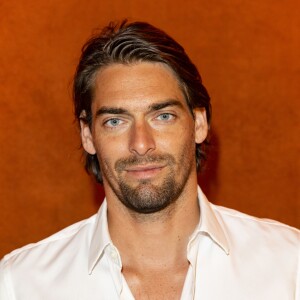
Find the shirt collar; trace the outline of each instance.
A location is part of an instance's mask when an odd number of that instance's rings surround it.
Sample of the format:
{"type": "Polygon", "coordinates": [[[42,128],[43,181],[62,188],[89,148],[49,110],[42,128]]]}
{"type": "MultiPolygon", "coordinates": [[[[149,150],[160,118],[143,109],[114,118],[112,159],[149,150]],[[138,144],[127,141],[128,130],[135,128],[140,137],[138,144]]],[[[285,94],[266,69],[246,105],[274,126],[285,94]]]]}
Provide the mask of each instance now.
{"type": "Polygon", "coordinates": [[[112,242],[109,233],[108,229],[107,216],[107,205],[106,200],[105,198],[97,214],[94,231],[92,237],[91,243],[89,251],[88,266],[88,270],[89,274],[91,274],[95,266],[99,260],[103,255],[105,249],[108,245],[112,245],[112,242]]]}
{"type": "MultiPolygon", "coordinates": [[[[198,185],[198,198],[200,209],[200,219],[199,223],[194,232],[190,238],[189,245],[195,239],[202,233],[207,233],[214,242],[222,248],[227,255],[229,255],[229,247],[227,239],[225,234],[219,222],[211,205],[202,191],[198,185]]],[[[96,222],[95,227],[92,238],[89,252],[88,267],[89,274],[91,274],[95,266],[99,260],[103,255],[104,251],[108,245],[113,246],[109,233],[108,229],[107,216],[107,205],[105,198],[97,214],[96,222]]]]}
{"type": "Polygon", "coordinates": [[[189,244],[195,239],[200,235],[198,234],[204,233],[208,234],[213,241],[219,246],[220,246],[228,256],[230,251],[228,242],[223,228],[218,220],[213,208],[212,204],[209,202],[198,185],[198,198],[200,209],[200,219],[199,223],[194,232],[190,238],[189,244]]]}

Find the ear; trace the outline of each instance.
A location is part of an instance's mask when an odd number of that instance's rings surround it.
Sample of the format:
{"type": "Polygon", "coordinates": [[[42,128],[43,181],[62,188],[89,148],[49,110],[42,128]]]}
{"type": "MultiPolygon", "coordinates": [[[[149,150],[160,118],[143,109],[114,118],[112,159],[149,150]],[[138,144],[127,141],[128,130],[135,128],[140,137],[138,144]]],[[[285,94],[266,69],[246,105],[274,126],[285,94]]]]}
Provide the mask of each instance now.
{"type": "Polygon", "coordinates": [[[205,108],[201,107],[203,108],[196,108],[194,109],[195,123],[195,143],[200,144],[206,139],[208,132],[208,126],[207,121],[206,112],[205,108]]]}
{"type": "Polygon", "coordinates": [[[84,120],[86,115],[85,111],[83,111],[80,116],[80,121],[81,135],[82,145],[85,151],[90,154],[92,155],[96,154],[96,150],[94,146],[93,139],[90,127],[88,123],[84,120]]]}

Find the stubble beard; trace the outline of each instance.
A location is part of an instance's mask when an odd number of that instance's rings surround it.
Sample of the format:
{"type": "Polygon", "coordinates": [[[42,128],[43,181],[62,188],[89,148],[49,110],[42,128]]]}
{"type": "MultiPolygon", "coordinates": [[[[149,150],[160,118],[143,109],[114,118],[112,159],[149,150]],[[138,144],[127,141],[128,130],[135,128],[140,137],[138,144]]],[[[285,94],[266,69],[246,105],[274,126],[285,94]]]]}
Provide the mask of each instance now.
{"type": "Polygon", "coordinates": [[[177,200],[182,193],[184,188],[185,187],[193,166],[193,161],[186,151],[188,149],[184,149],[177,163],[174,157],[170,154],[156,155],[150,155],[146,157],[140,157],[134,156],[124,159],[119,159],[115,164],[115,170],[118,175],[116,179],[117,184],[113,184],[111,174],[105,174],[107,179],[108,183],[120,201],[128,208],[132,211],[139,214],[153,214],[161,211],[168,207],[177,200]],[[139,180],[138,185],[130,185],[122,176],[122,174],[126,168],[147,163],[163,163],[168,170],[167,174],[160,184],[154,184],[151,179],[147,179],[139,180]],[[182,173],[181,175],[176,181],[176,172],[182,173]],[[183,169],[178,170],[178,166],[183,169]]]}

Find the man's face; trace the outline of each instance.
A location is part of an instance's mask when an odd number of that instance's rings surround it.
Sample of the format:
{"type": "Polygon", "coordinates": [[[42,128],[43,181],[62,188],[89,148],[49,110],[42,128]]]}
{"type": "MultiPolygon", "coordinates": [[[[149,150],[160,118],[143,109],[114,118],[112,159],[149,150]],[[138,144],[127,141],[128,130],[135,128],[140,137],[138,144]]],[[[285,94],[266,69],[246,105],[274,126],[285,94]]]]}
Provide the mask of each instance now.
{"type": "Polygon", "coordinates": [[[91,129],[82,122],[82,140],[84,148],[88,153],[97,155],[102,173],[104,187],[106,194],[114,195],[128,208],[139,213],[151,213],[159,211],[176,201],[192,176],[196,181],[195,143],[201,143],[208,133],[204,108],[195,110],[195,120],[189,110],[182,92],[175,77],[168,67],[159,63],[147,63],[143,62],[129,65],[114,64],[101,70],[96,77],[92,110],[92,124],[91,129]]]}

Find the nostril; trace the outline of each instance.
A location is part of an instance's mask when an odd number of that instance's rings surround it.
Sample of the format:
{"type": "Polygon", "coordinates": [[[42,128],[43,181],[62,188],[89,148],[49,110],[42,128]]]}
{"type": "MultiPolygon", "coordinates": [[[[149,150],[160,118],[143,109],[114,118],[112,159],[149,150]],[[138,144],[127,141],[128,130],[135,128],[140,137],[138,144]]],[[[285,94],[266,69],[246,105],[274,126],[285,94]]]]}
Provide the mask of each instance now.
{"type": "Polygon", "coordinates": [[[131,134],[130,143],[129,148],[130,146],[130,151],[135,153],[139,155],[143,155],[147,154],[155,149],[155,141],[150,128],[147,128],[147,126],[143,124],[141,127],[141,125],[133,129],[131,134]]]}

